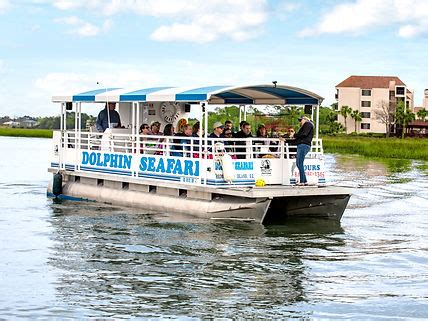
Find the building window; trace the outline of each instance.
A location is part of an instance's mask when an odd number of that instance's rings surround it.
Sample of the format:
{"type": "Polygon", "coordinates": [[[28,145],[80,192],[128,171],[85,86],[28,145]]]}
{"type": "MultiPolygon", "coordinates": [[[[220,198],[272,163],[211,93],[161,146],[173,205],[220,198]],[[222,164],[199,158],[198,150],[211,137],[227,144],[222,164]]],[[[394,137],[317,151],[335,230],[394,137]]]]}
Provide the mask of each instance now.
{"type": "Polygon", "coordinates": [[[371,96],[371,90],[367,89],[363,89],[362,92],[362,96],[371,96]]]}
{"type": "Polygon", "coordinates": [[[371,107],[371,101],[361,101],[361,107],[371,107]]]}
{"type": "Polygon", "coordinates": [[[370,129],[370,124],[368,123],[361,123],[361,129],[370,129]]]}
{"type": "Polygon", "coordinates": [[[405,87],[396,87],[396,95],[404,95],[405,93],[405,87]]]}
{"type": "Polygon", "coordinates": [[[361,112],[361,117],[364,118],[370,118],[371,117],[370,112],[361,112]]]}

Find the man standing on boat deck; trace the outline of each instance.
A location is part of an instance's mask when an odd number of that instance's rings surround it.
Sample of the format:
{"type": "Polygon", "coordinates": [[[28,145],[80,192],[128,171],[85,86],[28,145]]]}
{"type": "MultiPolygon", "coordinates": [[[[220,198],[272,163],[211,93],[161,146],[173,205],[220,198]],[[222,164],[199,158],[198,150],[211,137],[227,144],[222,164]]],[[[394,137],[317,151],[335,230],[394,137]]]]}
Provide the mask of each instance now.
{"type": "Polygon", "coordinates": [[[304,169],[304,160],[306,155],[310,150],[313,137],[313,133],[314,127],[311,121],[306,116],[298,117],[301,127],[298,132],[294,136],[297,147],[296,164],[299,171],[300,179],[298,185],[308,185],[307,180],[304,169]]]}
{"type": "Polygon", "coordinates": [[[112,102],[108,102],[103,110],[102,109],[98,115],[96,122],[96,127],[97,131],[102,132],[104,132],[106,129],[110,127],[109,122],[114,127],[121,127],[120,117],[119,113],[115,110],[116,106],[116,103],[112,102]]]}

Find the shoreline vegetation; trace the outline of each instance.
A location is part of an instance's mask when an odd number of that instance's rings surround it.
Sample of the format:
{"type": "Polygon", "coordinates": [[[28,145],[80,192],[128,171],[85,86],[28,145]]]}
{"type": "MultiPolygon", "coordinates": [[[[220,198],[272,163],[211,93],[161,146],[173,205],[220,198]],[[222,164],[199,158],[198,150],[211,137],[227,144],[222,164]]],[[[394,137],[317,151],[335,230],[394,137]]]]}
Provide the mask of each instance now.
{"type": "Polygon", "coordinates": [[[41,138],[52,138],[53,134],[53,130],[49,129],[34,129],[18,128],[0,127],[0,136],[24,137],[41,138]]]}
{"type": "MultiPolygon", "coordinates": [[[[407,138],[403,139],[395,138],[384,138],[350,135],[328,136],[322,135],[324,151],[328,153],[349,154],[356,154],[368,157],[407,159],[415,159],[428,161],[428,139],[420,138],[407,138]]],[[[27,137],[52,138],[53,131],[48,129],[34,129],[10,128],[0,127],[0,136],[27,137]]]]}
{"type": "Polygon", "coordinates": [[[398,138],[384,138],[350,135],[343,135],[339,136],[321,136],[323,143],[323,148],[326,153],[351,154],[357,154],[362,156],[378,158],[411,159],[428,161],[428,139],[424,138],[406,138],[402,139],[398,138]]]}

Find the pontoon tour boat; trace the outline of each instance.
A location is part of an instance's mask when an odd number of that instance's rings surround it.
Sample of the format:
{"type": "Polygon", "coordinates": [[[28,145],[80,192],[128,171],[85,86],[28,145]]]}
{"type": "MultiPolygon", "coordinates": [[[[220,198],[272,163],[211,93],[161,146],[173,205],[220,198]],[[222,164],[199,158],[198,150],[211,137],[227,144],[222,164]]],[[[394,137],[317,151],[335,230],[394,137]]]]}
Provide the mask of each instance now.
{"type": "Polygon", "coordinates": [[[151,212],[180,213],[210,219],[222,219],[249,221],[263,224],[282,222],[292,216],[327,218],[340,221],[351,194],[349,189],[326,183],[322,140],[318,138],[319,108],[323,98],[305,89],[276,84],[270,85],[230,86],[215,86],[192,88],[162,87],[144,88],[105,88],[72,95],[53,96],[52,101],[61,105],[61,121],[60,130],[54,132],[49,171],[54,175],[48,189],[48,195],[66,199],[94,201],[131,207],[139,207],[151,212]],[[311,186],[295,186],[299,176],[295,163],[296,148],[286,140],[279,138],[209,138],[208,113],[210,106],[220,107],[234,105],[239,109],[240,120],[246,118],[248,105],[294,105],[303,106],[315,125],[315,134],[310,151],[305,160],[305,171],[311,186]],[[98,108],[112,102],[116,104],[121,120],[122,128],[116,128],[111,122],[105,132],[98,132],[95,128],[81,129],[81,107],[98,108]],[[163,129],[166,124],[172,124],[174,128],[184,119],[188,119],[190,113],[198,117],[200,124],[200,137],[181,137],[158,135],[144,135],[140,133],[140,124],[158,121],[163,129]],[[75,120],[74,128],[67,128],[67,116],[71,110],[75,120]]]}

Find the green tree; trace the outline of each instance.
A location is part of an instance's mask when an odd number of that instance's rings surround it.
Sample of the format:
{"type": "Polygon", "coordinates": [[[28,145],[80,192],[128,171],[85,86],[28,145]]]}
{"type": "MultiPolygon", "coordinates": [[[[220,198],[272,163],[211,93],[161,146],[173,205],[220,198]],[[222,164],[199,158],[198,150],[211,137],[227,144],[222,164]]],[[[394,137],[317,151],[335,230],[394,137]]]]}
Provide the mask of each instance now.
{"type": "Polygon", "coordinates": [[[395,123],[396,125],[400,125],[402,129],[401,138],[404,138],[405,133],[408,125],[411,121],[415,120],[415,115],[409,108],[405,106],[404,101],[399,101],[396,108],[395,119],[395,123]]]}
{"type": "Polygon", "coordinates": [[[362,119],[362,114],[357,110],[353,110],[350,114],[351,118],[354,119],[355,125],[355,132],[357,132],[357,123],[361,121],[362,119]]]}
{"type": "Polygon", "coordinates": [[[320,110],[320,115],[319,119],[320,129],[324,128],[323,132],[329,134],[336,134],[343,130],[343,126],[338,122],[337,121],[338,112],[335,110],[328,107],[321,107],[320,110]]]}
{"type": "Polygon", "coordinates": [[[423,109],[418,110],[417,114],[418,118],[422,120],[423,121],[425,121],[425,118],[428,117],[428,109],[427,111],[424,107],[423,109]]]}
{"type": "Polygon", "coordinates": [[[212,129],[213,124],[218,121],[224,124],[226,120],[231,120],[233,124],[234,128],[235,131],[239,130],[239,107],[235,106],[228,106],[226,107],[217,107],[213,112],[209,112],[208,119],[208,131],[209,133],[212,129]]]}
{"type": "Polygon", "coordinates": [[[342,117],[343,115],[345,127],[345,131],[347,131],[347,117],[351,114],[352,110],[349,106],[342,106],[339,112],[342,117]]]}
{"type": "Polygon", "coordinates": [[[298,117],[302,114],[301,111],[299,111],[298,107],[293,105],[288,107],[286,114],[287,119],[292,126],[293,126],[297,125],[297,121],[298,117]]]}

